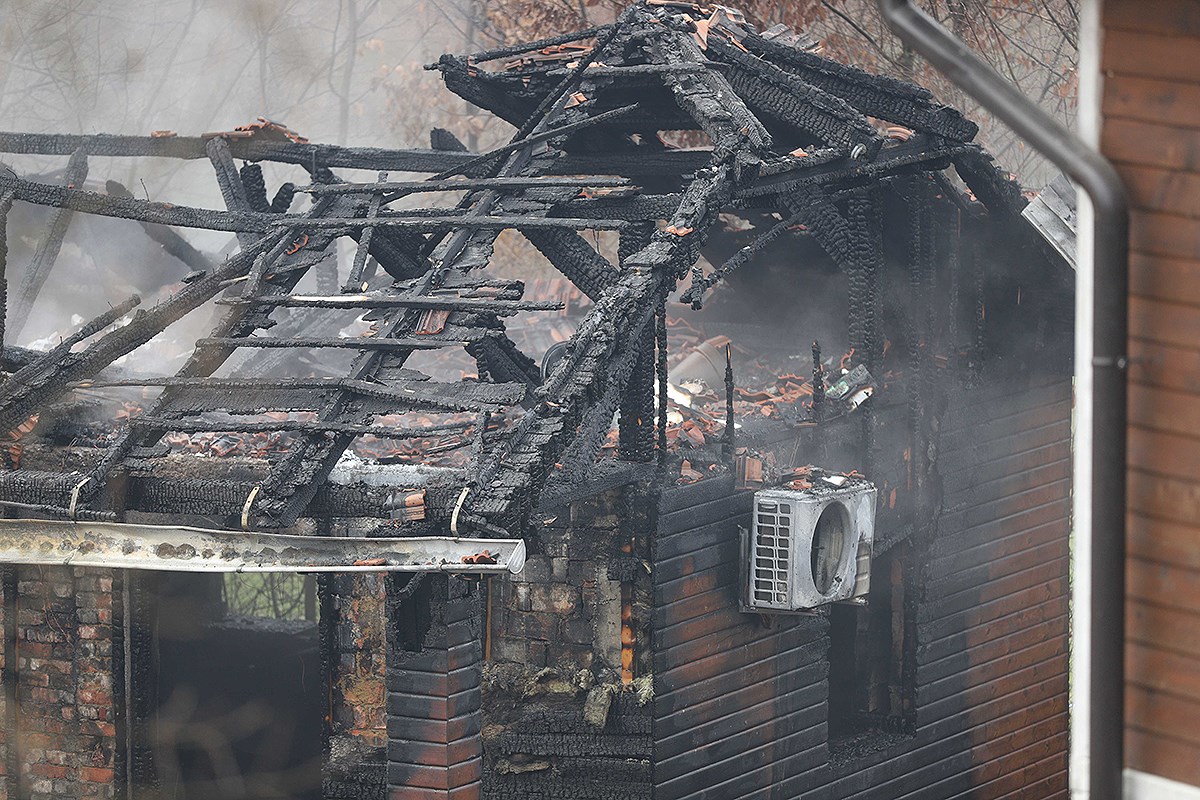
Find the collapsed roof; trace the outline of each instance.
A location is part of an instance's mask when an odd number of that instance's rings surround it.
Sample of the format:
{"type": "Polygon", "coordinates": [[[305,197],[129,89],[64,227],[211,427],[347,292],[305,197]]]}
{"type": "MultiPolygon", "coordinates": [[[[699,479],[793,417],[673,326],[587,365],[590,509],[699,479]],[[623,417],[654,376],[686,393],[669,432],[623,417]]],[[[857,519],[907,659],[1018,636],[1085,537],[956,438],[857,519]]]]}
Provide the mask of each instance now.
{"type": "MultiPolygon", "coordinates": [[[[207,137],[0,134],[0,152],[71,155],[66,187],[0,176],[0,214],[20,200],[58,209],[10,308],[10,320],[23,319],[49,272],[73,212],[137,220],[172,254],[195,270],[179,290],[145,310],[136,297],[87,323],[46,353],[5,348],[6,381],[0,387],[0,427],[10,431],[86,382],[163,387],[143,415],[132,417],[84,469],[0,471],[0,502],[52,516],[110,520],[127,511],[206,515],[246,529],[287,529],[305,515],[395,518],[405,528],[519,537],[552,473],[590,466],[618,410],[631,420],[621,439],[624,457],[649,462],[655,455],[654,381],[665,381],[661,308],[682,281],[690,281],[684,298],[699,306],[705,291],[782,233],[801,227],[851,274],[868,274],[882,263],[881,244],[860,217],[870,209],[854,199],[897,176],[926,175],[933,190],[961,195],[943,172],[951,167],[990,213],[1013,219],[1026,204],[1018,188],[972,140],[977,127],[918,87],[822,57],[816,44],[781,27],[758,32],[730,8],[670,2],[633,5],[610,25],[472,56],[445,56],[435,65],[452,91],[518,127],[510,143],[483,154],[468,153],[451,135],[436,131],[431,150],[388,150],[312,144],[270,121],[207,137]],[[523,300],[524,285],[489,272],[496,236],[516,229],[595,303],[548,376],[506,335],[505,318],[557,307],[523,300]],[[80,189],[89,159],[104,156],[153,156],[211,161],[228,210],[220,211],[138,200],[110,184],[107,194],[80,189]],[[328,483],[348,447],[360,437],[425,438],[470,430],[472,454],[466,469],[384,485],[328,483]],[[164,434],[218,432],[286,432],[289,446],[253,478],[232,475],[214,460],[176,478],[160,471],[164,434]],[[175,374],[113,376],[108,367],[214,297],[224,310],[210,333],[175,374]],[[234,355],[251,349],[292,353],[338,349],[355,354],[350,370],[337,380],[216,374],[234,355]],[[772,222],[752,245],[709,274],[694,268],[711,227],[724,212],[766,215],[772,222]],[[405,365],[414,352],[464,347],[478,366],[478,378],[437,382],[405,365]],[[293,193],[286,185],[272,202],[266,196],[258,161],[298,165],[310,174],[312,205],[302,213],[288,213],[293,193]],[[325,261],[338,238],[353,239],[357,253],[341,285],[319,294],[297,294],[299,281],[325,261]],[[236,233],[241,250],[223,263],[209,263],[173,231],[174,226],[236,233]],[[370,334],[343,339],[327,317],[338,311],[367,315],[370,334]],[[454,207],[396,208],[391,204],[415,195],[466,191],[454,207]],[[614,264],[580,235],[586,231],[619,231],[621,256],[614,264]],[[705,144],[679,149],[662,141],[667,131],[698,131],[705,144]],[[348,183],[336,169],[382,170],[375,183],[348,183]],[[389,181],[388,171],[433,173],[424,181],[389,181]]],[[[859,328],[851,333],[865,349],[878,346],[876,332],[859,328]]]]}

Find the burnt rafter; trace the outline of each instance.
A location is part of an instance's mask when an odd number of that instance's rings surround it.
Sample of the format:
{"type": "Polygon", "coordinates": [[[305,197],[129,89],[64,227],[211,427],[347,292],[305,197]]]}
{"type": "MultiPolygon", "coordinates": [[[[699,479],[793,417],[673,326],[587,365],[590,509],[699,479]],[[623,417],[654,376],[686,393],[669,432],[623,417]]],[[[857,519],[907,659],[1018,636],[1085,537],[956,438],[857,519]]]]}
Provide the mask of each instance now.
{"type": "MultiPolygon", "coordinates": [[[[810,235],[847,271],[857,306],[880,305],[880,187],[956,169],[978,202],[938,179],[939,201],[1016,221],[1024,199],[972,139],[976,126],[919,87],[831,62],[801,37],[756,32],[727,9],[665,3],[632,5],[611,25],[472,56],[444,56],[435,64],[449,89],[517,126],[512,141],[482,154],[467,152],[446,131],[432,138],[442,149],[396,150],[315,145],[268,121],[202,137],[59,136],[0,132],[0,152],[71,156],[77,178],[57,187],[0,174],[0,198],[54,207],[49,231],[26,281],[48,273],[73,213],[134,220],[196,270],[181,288],[144,309],[135,298],[86,323],[49,353],[6,352],[17,371],[0,384],[0,428],[13,431],[46,405],[81,387],[156,386],[162,393],[115,435],[85,474],[0,470],[0,503],[34,503],[40,513],[92,518],[130,510],[170,512],[187,478],[166,486],[154,467],[170,454],[165,433],[281,434],[289,446],[248,479],[229,480],[213,466],[205,488],[185,490],[207,513],[247,527],[286,528],[303,515],[350,509],[358,516],[388,516],[379,487],[330,485],[329,477],[351,444],[362,435],[471,448],[471,465],[429,480],[424,519],[402,525],[520,536],[551,474],[577,479],[591,464],[618,410],[623,418],[619,450],[625,459],[655,460],[654,393],[663,390],[662,304],[683,278],[693,277],[686,298],[699,306],[707,290],[780,236],[810,235]],[[517,230],[593,303],[549,377],[505,334],[504,318],[556,309],[558,304],[524,300],[524,285],[489,273],[496,237],[517,230]],[[83,164],[114,155],[209,160],[227,208],[218,211],[137,199],[113,182],[106,194],[83,187],[83,164]],[[216,298],[217,321],[176,374],[153,376],[101,372],[191,311],[216,298]],[[740,213],[763,227],[724,266],[706,275],[695,266],[710,229],[723,213],[740,213]],[[463,347],[478,365],[478,378],[438,383],[406,365],[414,352],[463,347]],[[223,263],[211,263],[175,231],[183,227],[236,233],[241,249],[223,263]],[[272,376],[337,351],[354,353],[349,368],[330,378],[272,376]],[[284,184],[270,197],[259,161],[296,165],[308,173],[307,185],[284,184]],[[674,150],[657,133],[681,128],[703,133],[709,146],[674,150]],[[461,192],[457,204],[422,208],[392,207],[407,197],[461,192]],[[620,251],[614,264],[582,231],[620,231],[620,251]],[[353,239],[356,254],[344,275],[329,267],[338,238],[353,239]],[[375,182],[350,183],[333,172],[342,167],[377,171],[375,182]],[[361,336],[340,333],[348,312],[371,324],[361,336]],[[300,279],[315,270],[317,292],[298,293],[300,279]],[[389,172],[425,172],[429,180],[389,180],[389,172]],[[235,355],[269,366],[239,373],[235,355]],[[297,192],[309,201],[292,211],[297,192]]],[[[874,319],[853,322],[852,343],[874,358],[881,345],[874,319]]]]}

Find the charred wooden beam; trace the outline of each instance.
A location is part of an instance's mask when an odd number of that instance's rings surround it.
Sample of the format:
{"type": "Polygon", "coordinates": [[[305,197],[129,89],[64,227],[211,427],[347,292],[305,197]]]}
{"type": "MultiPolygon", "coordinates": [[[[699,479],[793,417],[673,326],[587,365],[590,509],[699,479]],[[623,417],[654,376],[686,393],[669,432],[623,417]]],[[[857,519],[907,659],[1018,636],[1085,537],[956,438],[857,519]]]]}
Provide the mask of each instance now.
{"type": "Polygon", "coordinates": [[[215,302],[224,305],[255,304],[279,307],[307,308],[357,309],[411,308],[420,309],[436,309],[491,313],[503,316],[523,312],[562,310],[563,303],[555,301],[521,301],[481,298],[430,296],[411,297],[378,293],[368,294],[323,296],[303,295],[269,296],[222,298],[215,302]]]}
{"type": "Polygon", "coordinates": [[[211,379],[162,378],[92,383],[86,385],[93,388],[131,386],[189,387],[188,393],[178,395],[158,408],[156,413],[164,416],[194,414],[210,411],[222,411],[238,414],[251,414],[272,411],[315,411],[321,409],[334,391],[352,392],[356,410],[373,414],[397,413],[417,409],[456,412],[500,411],[522,400],[527,390],[523,384],[462,382],[446,383],[428,380],[402,380],[383,385],[364,381],[279,379],[268,381],[257,379],[211,379]]]}
{"type": "Polygon", "coordinates": [[[369,352],[420,350],[438,349],[453,345],[465,346],[488,335],[487,329],[478,329],[467,336],[458,331],[452,331],[449,336],[441,334],[403,337],[379,336],[323,339],[298,337],[279,338],[259,337],[207,337],[196,342],[198,347],[242,348],[320,348],[347,349],[369,352]]]}
{"type": "MultiPolygon", "coordinates": [[[[71,208],[58,207],[25,272],[22,276],[9,309],[6,333],[15,340],[21,335],[34,305],[56,261],[74,212],[71,208]]],[[[88,173],[88,158],[85,150],[79,149],[72,154],[66,171],[65,182],[68,189],[81,186],[88,173]]]]}
{"type": "MultiPolygon", "coordinates": [[[[8,216],[14,201],[14,194],[11,190],[0,192],[0,347],[2,347],[6,332],[5,322],[7,313],[8,283],[7,277],[8,243],[7,230],[8,216]]],[[[7,351],[4,356],[7,360],[7,351]]]]}
{"type": "Polygon", "coordinates": [[[823,56],[765,38],[761,34],[749,33],[740,40],[751,52],[762,56],[814,86],[843,99],[866,115],[957,141],[970,141],[977,133],[977,125],[966,119],[955,109],[936,103],[931,92],[913,84],[887,76],[870,74],[859,68],[837,62],[823,56]]]}
{"type": "MultiPolygon", "coordinates": [[[[431,149],[404,149],[358,148],[319,144],[268,141],[252,137],[227,141],[233,158],[249,161],[268,161],[298,165],[304,167],[346,168],[436,173],[471,160],[475,154],[431,149]]],[[[70,135],[0,132],[0,152],[6,153],[68,156],[82,148],[93,157],[161,157],[193,160],[207,158],[206,146],[208,139],[203,137],[147,137],[104,134],[92,135],[70,135]]]]}
{"type": "MultiPolygon", "coordinates": [[[[724,75],[709,70],[702,74],[677,75],[665,73],[663,78],[680,108],[692,116],[713,141],[718,143],[739,135],[744,136],[752,148],[759,151],[769,150],[772,136],[739,97],[724,75]]],[[[663,33],[645,42],[657,64],[699,63],[707,60],[689,33],[665,28],[663,33]]]]}
{"type": "Polygon", "coordinates": [[[453,423],[412,427],[402,427],[394,425],[374,425],[334,422],[291,420],[266,420],[258,421],[222,420],[209,421],[185,420],[146,415],[130,418],[129,425],[136,429],[165,432],[172,431],[191,434],[213,432],[232,433],[295,432],[310,434],[369,435],[389,439],[420,439],[460,433],[471,428],[472,422],[453,423]]]}
{"type": "Polygon", "coordinates": [[[764,165],[753,184],[738,189],[737,198],[742,201],[770,198],[785,198],[805,190],[810,184],[842,189],[866,185],[890,176],[944,169],[955,158],[970,149],[969,145],[947,145],[932,141],[923,135],[915,135],[908,141],[887,143],[871,161],[863,162],[836,151],[825,151],[800,158],[790,158],[764,165]]]}
{"type": "Polygon", "coordinates": [[[719,36],[709,40],[708,50],[730,65],[727,75],[730,84],[757,113],[766,114],[783,124],[810,133],[828,145],[848,151],[857,157],[873,158],[883,144],[883,140],[864,116],[843,99],[807,83],[764,60],[724,42],[719,36]]]}
{"type": "Polygon", "coordinates": [[[626,178],[583,177],[501,177],[497,178],[472,178],[418,181],[383,181],[372,184],[317,184],[300,190],[319,196],[331,194],[368,194],[383,193],[388,202],[414,194],[491,189],[515,190],[545,188],[637,188],[626,178]]]}
{"type": "Polygon", "coordinates": [[[475,167],[482,167],[500,157],[524,148],[560,137],[564,137],[590,127],[616,119],[637,109],[636,103],[583,118],[577,121],[542,130],[517,139],[512,142],[479,155],[472,160],[437,174],[430,180],[440,180],[468,172],[475,167]]]}
{"type": "Polygon", "coordinates": [[[592,300],[596,300],[601,294],[617,277],[618,270],[581,236],[573,231],[528,229],[521,232],[550,262],[557,269],[592,300]]]}
{"type": "MultiPolygon", "coordinates": [[[[250,202],[247,192],[233,159],[226,138],[214,137],[206,143],[206,152],[211,163],[227,210],[237,213],[256,210],[262,213],[264,209],[255,209],[250,202]]],[[[244,249],[252,244],[256,237],[246,232],[239,232],[237,236],[240,246],[244,249]]]]}
{"type": "Polygon", "coordinates": [[[32,182],[0,175],[0,189],[13,192],[17,200],[78,212],[133,220],[148,223],[231,232],[247,232],[266,233],[282,218],[278,215],[255,212],[235,213],[148,201],[32,182]]]}

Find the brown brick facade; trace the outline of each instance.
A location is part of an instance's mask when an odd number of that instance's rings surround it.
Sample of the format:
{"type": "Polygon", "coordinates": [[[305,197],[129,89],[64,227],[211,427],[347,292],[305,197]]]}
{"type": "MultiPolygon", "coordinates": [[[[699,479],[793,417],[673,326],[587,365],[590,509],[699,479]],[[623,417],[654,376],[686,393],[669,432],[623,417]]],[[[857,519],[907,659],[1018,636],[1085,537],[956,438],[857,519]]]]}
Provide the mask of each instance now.
{"type": "Polygon", "coordinates": [[[15,614],[15,641],[6,636],[2,655],[8,692],[15,691],[16,709],[4,708],[6,723],[2,738],[5,765],[16,764],[20,775],[11,775],[6,767],[2,798],[19,797],[31,800],[114,798],[117,764],[114,689],[114,600],[112,571],[64,567],[21,567],[15,571],[15,579],[4,582],[3,614],[15,614]]]}

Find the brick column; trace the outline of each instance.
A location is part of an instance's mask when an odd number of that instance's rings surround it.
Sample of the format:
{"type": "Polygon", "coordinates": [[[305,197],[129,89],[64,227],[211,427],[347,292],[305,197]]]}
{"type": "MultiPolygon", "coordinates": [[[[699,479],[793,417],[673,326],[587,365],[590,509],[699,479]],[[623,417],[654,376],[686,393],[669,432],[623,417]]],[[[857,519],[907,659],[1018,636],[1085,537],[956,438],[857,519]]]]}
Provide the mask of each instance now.
{"type": "Polygon", "coordinates": [[[459,579],[429,573],[408,596],[389,598],[389,644],[387,676],[388,791],[390,800],[478,800],[481,796],[482,751],[480,686],[482,661],[480,596],[474,585],[459,579]]]}
{"type": "Polygon", "coordinates": [[[68,567],[21,567],[17,577],[16,687],[20,782],[23,797],[31,800],[112,798],[115,794],[115,743],[113,684],[112,583],[111,571],[68,567]]]}

